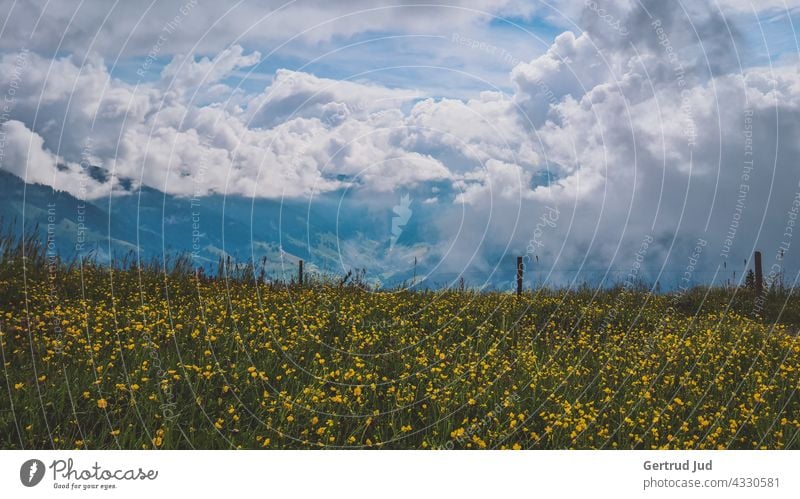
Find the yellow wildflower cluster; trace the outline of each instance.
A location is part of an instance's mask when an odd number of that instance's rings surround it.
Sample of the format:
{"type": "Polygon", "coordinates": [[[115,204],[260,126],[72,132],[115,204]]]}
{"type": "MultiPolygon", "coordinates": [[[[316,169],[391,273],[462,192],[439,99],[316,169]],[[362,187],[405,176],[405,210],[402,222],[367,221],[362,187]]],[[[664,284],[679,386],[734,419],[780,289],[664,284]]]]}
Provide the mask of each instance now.
{"type": "Polygon", "coordinates": [[[2,301],[0,339],[5,362],[2,383],[11,395],[0,434],[3,448],[311,448],[323,447],[435,448],[800,448],[800,405],[797,394],[800,365],[800,341],[787,327],[754,320],[722,308],[684,315],[669,305],[669,296],[541,292],[516,297],[505,293],[374,291],[335,285],[292,286],[195,278],[179,275],[86,267],[61,272],[56,303],[49,279],[4,278],[4,291],[26,299],[2,301]]]}

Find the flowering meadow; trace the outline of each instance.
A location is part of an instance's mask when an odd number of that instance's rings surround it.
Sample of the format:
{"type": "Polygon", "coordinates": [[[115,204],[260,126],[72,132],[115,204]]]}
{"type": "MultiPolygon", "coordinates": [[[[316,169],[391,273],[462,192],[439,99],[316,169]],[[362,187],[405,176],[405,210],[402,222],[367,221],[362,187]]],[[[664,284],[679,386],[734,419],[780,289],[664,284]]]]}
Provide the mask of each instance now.
{"type": "MultiPolygon", "coordinates": [[[[0,444],[7,449],[363,448],[420,449],[503,449],[800,448],[800,342],[791,323],[747,314],[746,291],[705,289],[690,297],[620,288],[603,290],[503,292],[376,290],[333,282],[310,282],[303,286],[266,282],[245,271],[213,279],[199,277],[179,266],[168,272],[156,265],[113,268],[90,263],[68,265],[48,257],[30,240],[23,246],[5,245],[0,266],[0,342],[3,364],[0,401],[0,444]]],[[[780,308],[795,311],[800,305],[790,294],[780,308]]]]}

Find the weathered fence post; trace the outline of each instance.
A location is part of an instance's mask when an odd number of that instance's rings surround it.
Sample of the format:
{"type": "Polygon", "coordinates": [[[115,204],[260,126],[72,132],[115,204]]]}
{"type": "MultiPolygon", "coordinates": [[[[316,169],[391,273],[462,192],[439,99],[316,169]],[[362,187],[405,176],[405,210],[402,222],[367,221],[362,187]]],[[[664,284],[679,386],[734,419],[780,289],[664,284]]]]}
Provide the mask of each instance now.
{"type": "Polygon", "coordinates": [[[303,287],[303,260],[299,260],[298,280],[299,285],[303,287]]]}
{"type": "Polygon", "coordinates": [[[523,282],[523,272],[524,270],[523,257],[517,257],[517,270],[516,274],[517,284],[517,296],[520,296],[522,294],[523,282]]]}
{"type": "Polygon", "coordinates": [[[755,273],[755,289],[757,298],[762,296],[763,290],[763,281],[762,260],[762,256],[760,251],[755,251],[754,255],[755,273]]]}

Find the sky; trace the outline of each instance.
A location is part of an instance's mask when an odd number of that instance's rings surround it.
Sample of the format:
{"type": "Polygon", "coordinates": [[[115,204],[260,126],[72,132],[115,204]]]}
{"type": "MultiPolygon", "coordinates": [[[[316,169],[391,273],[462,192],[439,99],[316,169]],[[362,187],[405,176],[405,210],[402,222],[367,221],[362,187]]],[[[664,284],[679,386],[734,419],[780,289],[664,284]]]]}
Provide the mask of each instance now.
{"type": "Polygon", "coordinates": [[[3,1],[0,17],[0,90],[4,95],[0,127],[0,166],[30,182],[45,184],[87,200],[129,195],[142,185],[182,197],[227,196],[313,202],[324,197],[365,204],[378,216],[362,223],[382,223],[395,252],[369,248],[361,241],[341,241],[340,252],[378,267],[405,264],[414,256],[450,275],[489,275],[511,256],[521,254],[542,279],[561,285],[594,271],[624,278],[645,268],[648,279],[678,284],[685,273],[694,282],[723,281],[758,249],[765,254],[765,266],[793,280],[800,265],[800,241],[792,242],[794,218],[800,208],[800,75],[798,71],[800,4],[799,0],[649,1],[537,1],[483,0],[439,2],[361,1],[333,2],[324,0],[212,2],[198,1],[3,1]],[[397,234],[424,213],[425,237],[404,240],[397,234]],[[86,165],[100,166],[108,175],[92,175],[86,165]]]}

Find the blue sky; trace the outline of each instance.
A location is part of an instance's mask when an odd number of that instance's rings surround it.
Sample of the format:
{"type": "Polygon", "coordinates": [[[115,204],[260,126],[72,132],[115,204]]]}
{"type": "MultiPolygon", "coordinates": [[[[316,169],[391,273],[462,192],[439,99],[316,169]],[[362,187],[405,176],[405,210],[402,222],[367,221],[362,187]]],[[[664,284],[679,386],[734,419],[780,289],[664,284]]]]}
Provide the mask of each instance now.
{"type": "Polygon", "coordinates": [[[797,54],[800,46],[797,30],[800,26],[800,10],[795,9],[791,11],[770,10],[762,13],[741,14],[733,17],[734,22],[739,23],[745,40],[744,46],[749,48],[747,60],[751,65],[786,64],[797,63],[791,60],[791,56],[797,54]]]}

